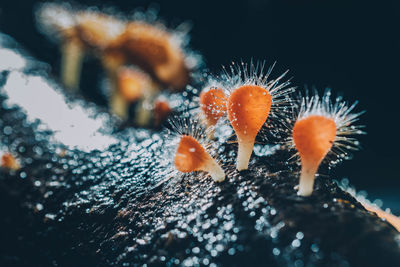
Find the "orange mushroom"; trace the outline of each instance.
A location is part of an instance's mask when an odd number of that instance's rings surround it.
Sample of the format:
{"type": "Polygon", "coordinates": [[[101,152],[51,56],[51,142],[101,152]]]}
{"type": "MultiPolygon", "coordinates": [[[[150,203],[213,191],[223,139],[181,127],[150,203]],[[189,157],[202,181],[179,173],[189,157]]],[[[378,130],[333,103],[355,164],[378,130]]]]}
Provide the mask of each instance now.
{"type": "Polygon", "coordinates": [[[184,89],[189,80],[189,68],[186,63],[186,56],[180,45],[180,38],[161,26],[140,21],[126,21],[122,19],[89,9],[85,10],[75,10],[66,4],[44,4],[38,9],[37,16],[41,30],[50,37],[59,36],[62,49],[61,79],[65,86],[73,90],[78,89],[83,57],[86,50],[101,58],[106,70],[112,73],[124,64],[133,64],[139,66],[153,76],[154,79],[166,86],[178,90],[184,89]]]}
{"type": "Polygon", "coordinates": [[[310,196],[313,190],[314,178],[320,164],[332,147],[333,144],[336,137],[336,125],[333,119],[324,116],[314,115],[297,121],[294,126],[293,131],[293,140],[300,156],[302,169],[301,170],[299,189],[298,194],[304,196],[310,196]]]}
{"type": "Polygon", "coordinates": [[[150,84],[149,79],[143,72],[137,70],[126,68],[122,68],[118,73],[118,86],[123,98],[128,102],[133,102],[141,98],[143,94],[143,90],[145,90],[146,85],[148,86],[150,84]]]}
{"type": "Polygon", "coordinates": [[[219,119],[225,114],[226,110],[226,106],[227,98],[224,92],[221,88],[216,87],[212,87],[207,90],[203,90],[200,95],[200,106],[206,122],[207,126],[215,126],[219,119]]]}
{"type": "Polygon", "coordinates": [[[268,118],[271,108],[271,94],[263,87],[255,85],[244,85],[233,91],[228,100],[228,109],[227,107],[228,118],[232,125],[238,139],[238,145],[237,168],[239,171],[248,169],[248,165],[252,152],[256,136],[268,118]]]}
{"type": "MultiPolygon", "coordinates": [[[[158,85],[154,83],[150,77],[145,73],[139,69],[133,68],[123,67],[125,68],[119,68],[116,72],[116,89],[113,80],[114,75],[111,73],[109,73],[109,77],[113,86],[109,105],[112,112],[118,116],[123,119],[128,119],[128,113],[129,105],[134,102],[138,101],[144,98],[148,102],[158,91],[158,85]]],[[[141,112],[140,108],[137,115],[140,116],[141,112]]],[[[143,124],[147,124],[147,120],[143,124]]]]}
{"type": "Polygon", "coordinates": [[[102,50],[109,46],[112,42],[117,41],[117,39],[124,31],[127,25],[123,21],[115,17],[98,12],[90,11],[80,11],[74,14],[74,18],[77,24],[76,27],[80,38],[86,45],[96,49],[102,50]]]}
{"type": "Polygon", "coordinates": [[[116,43],[115,48],[112,44],[110,49],[122,49],[126,52],[126,57],[129,61],[151,73],[158,81],[176,90],[180,90],[185,87],[189,80],[189,70],[185,62],[185,55],[177,42],[169,32],[159,27],[142,22],[130,22],[121,36],[116,43]]]}
{"type": "Polygon", "coordinates": [[[336,98],[336,102],[333,104],[330,98],[331,94],[328,90],[321,100],[318,94],[310,98],[303,99],[301,104],[298,118],[293,127],[292,138],[293,146],[297,149],[301,164],[301,170],[298,194],[302,196],[308,196],[312,194],[314,184],[315,176],[321,163],[331,151],[333,154],[341,157],[347,153],[346,150],[351,149],[356,150],[359,145],[358,141],[352,135],[364,133],[360,129],[361,126],[352,125],[362,113],[351,113],[357,103],[349,106],[339,98],[336,98]]]}
{"type": "Polygon", "coordinates": [[[225,173],[215,159],[210,156],[210,155],[198,141],[193,137],[189,135],[182,135],[177,148],[174,162],[177,169],[178,170],[185,173],[197,171],[204,171],[209,173],[215,182],[221,182],[225,180],[225,173]]]}

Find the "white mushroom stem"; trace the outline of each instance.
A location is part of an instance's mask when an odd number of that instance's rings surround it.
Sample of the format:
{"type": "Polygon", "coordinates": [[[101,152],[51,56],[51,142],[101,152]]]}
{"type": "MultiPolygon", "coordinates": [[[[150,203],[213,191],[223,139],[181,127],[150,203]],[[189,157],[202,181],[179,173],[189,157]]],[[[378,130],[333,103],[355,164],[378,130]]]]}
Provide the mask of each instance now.
{"type": "Polygon", "coordinates": [[[153,117],[154,105],[155,100],[159,91],[154,84],[150,86],[144,89],[144,93],[142,98],[138,104],[136,109],[135,112],[135,122],[138,126],[145,127],[151,125],[151,123],[154,123],[153,117]]]}
{"type": "Polygon", "coordinates": [[[303,196],[309,196],[312,194],[314,185],[315,175],[317,171],[319,163],[317,166],[316,166],[308,164],[302,164],[302,166],[299,184],[299,188],[298,195],[303,196]]]}
{"type": "Polygon", "coordinates": [[[238,146],[237,165],[237,170],[239,171],[243,170],[247,170],[250,158],[253,151],[254,142],[248,142],[240,141],[239,139],[238,146]]]}
{"type": "Polygon", "coordinates": [[[216,160],[210,156],[210,157],[207,161],[202,167],[201,169],[209,173],[214,181],[217,182],[221,182],[225,180],[225,174],[223,170],[216,160]]]}
{"type": "MultiPolygon", "coordinates": [[[[122,119],[125,120],[128,118],[129,104],[117,88],[116,89],[112,88],[111,96],[109,102],[109,109],[110,107],[112,113],[118,116],[122,119]]],[[[115,85],[115,81],[111,83],[115,85]]]]}
{"type": "Polygon", "coordinates": [[[144,98],[139,102],[135,111],[135,123],[139,126],[144,127],[149,126],[150,123],[152,118],[153,110],[151,104],[152,102],[153,104],[153,98],[148,99],[144,98]]]}
{"type": "Polygon", "coordinates": [[[80,82],[80,78],[84,53],[83,48],[80,41],[69,40],[63,43],[61,50],[62,55],[61,62],[61,80],[65,87],[72,91],[77,91],[79,87],[80,82]]]}
{"type": "Polygon", "coordinates": [[[111,96],[109,99],[109,108],[113,114],[118,115],[121,119],[125,120],[128,118],[129,104],[130,104],[123,96],[119,88],[118,81],[118,71],[123,64],[124,60],[120,57],[106,54],[102,58],[102,63],[107,75],[109,81],[109,85],[111,90],[111,96]]]}

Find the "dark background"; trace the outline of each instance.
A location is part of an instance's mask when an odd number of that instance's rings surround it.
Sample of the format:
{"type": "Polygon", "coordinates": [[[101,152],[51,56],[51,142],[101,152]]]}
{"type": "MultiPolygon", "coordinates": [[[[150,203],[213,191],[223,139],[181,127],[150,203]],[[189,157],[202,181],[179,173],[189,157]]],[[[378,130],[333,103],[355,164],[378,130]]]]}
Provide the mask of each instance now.
{"type": "MultiPolygon", "coordinates": [[[[205,0],[197,1],[179,0],[158,1],[131,0],[127,1],[78,1],[82,4],[113,7],[128,14],[134,9],[140,7],[146,8],[151,4],[157,3],[160,9],[160,17],[173,26],[185,21],[190,21],[193,25],[191,47],[203,54],[210,71],[219,72],[221,65],[227,65],[233,60],[264,59],[271,63],[277,61],[276,75],[288,68],[294,77],[293,83],[301,88],[305,86],[314,86],[321,91],[326,87],[330,87],[350,101],[360,100],[358,110],[367,110],[360,122],[367,126],[368,135],[360,137],[364,150],[355,153],[353,160],[345,162],[333,170],[333,177],[348,177],[351,183],[359,189],[367,190],[371,199],[379,198],[384,201],[384,207],[389,207],[400,216],[400,135],[398,131],[400,100],[399,84],[400,38],[400,2],[395,0],[391,1],[382,1],[318,0],[314,1],[290,0],[271,1],[265,0],[236,1],[230,0],[205,0]]],[[[57,74],[59,59],[58,48],[37,32],[33,18],[33,7],[40,1],[26,0],[9,0],[0,2],[0,31],[12,36],[37,58],[51,64],[57,74]]],[[[94,76],[90,83],[97,83],[94,76]]]]}

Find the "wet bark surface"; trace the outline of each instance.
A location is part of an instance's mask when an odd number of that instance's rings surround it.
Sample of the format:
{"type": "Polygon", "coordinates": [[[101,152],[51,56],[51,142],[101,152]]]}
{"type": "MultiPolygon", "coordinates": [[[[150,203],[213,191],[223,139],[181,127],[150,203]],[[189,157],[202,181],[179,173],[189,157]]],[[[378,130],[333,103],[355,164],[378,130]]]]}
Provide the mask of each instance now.
{"type": "MultiPolygon", "coordinates": [[[[16,104],[10,105],[4,86],[12,73],[22,70],[4,70],[0,76],[0,149],[12,152],[20,161],[22,167],[19,171],[0,170],[0,209],[2,213],[0,220],[0,265],[54,266],[165,265],[205,265],[238,266],[249,265],[286,266],[395,266],[400,264],[399,234],[391,225],[364,209],[352,196],[345,192],[327,174],[317,178],[313,195],[306,198],[297,196],[295,187],[298,182],[298,166],[285,163],[291,154],[283,149],[264,148],[266,152],[253,154],[248,171],[239,172],[235,170],[236,144],[228,142],[215,144],[228,179],[216,185],[205,173],[178,174],[169,163],[172,156],[165,152],[167,142],[163,134],[149,130],[129,129],[118,131],[114,129],[113,118],[108,118],[109,124],[104,126],[116,141],[106,148],[87,151],[71,147],[52,140],[55,133],[51,128],[45,128],[40,120],[28,119],[27,112],[16,104]]],[[[57,108],[49,105],[48,112],[57,114],[57,108]]],[[[83,101],[71,100],[79,105],[86,105],[83,101]]],[[[97,110],[103,119],[109,115],[97,110]]],[[[37,74],[26,73],[27,79],[37,74]]],[[[46,95],[36,96],[45,99],[46,95]]]]}

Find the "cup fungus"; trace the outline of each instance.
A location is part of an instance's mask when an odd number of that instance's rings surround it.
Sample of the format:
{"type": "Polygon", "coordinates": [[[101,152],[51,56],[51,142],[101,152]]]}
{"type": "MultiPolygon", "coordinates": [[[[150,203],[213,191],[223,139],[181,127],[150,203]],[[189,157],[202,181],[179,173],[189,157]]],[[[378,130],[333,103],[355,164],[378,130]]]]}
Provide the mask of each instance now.
{"type": "Polygon", "coordinates": [[[58,36],[62,52],[61,79],[65,86],[71,89],[78,89],[83,56],[86,49],[90,54],[101,58],[105,69],[111,73],[126,64],[134,64],[152,75],[154,79],[168,87],[178,90],[183,89],[189,80],[189,68],[186,63],[186,57],[181,45],[181,37],[157,23],[153,25],[143,21],[130,21],[121,19],[116,16],[111,16],[89,8],[85,10],[76,10],[65,4],[43,4],[37,13],[37,19],[39,23],[39,28],[49,37],[58,36]]]}
{"type": "Polygon", "coordinates": [[[249,162],[253,149],[256,136],[267,120],[271,113],[280,112],[280,107],[285,106],[291,102],[286,98],[288,93],[292,92],[294,88],[285,88],[290,82],[285,82],[278,84],[286,73],[274,80],[268,81],[267,80],[272,70],[273,65],[264,76],[263,72],[264,64],[253,65],[251,62],[249,69],[244,63],[243,67],[231,68],[231,74],[226,74],[230,80],[235,84],[230,86],[230,93],[227,104],[227,112],[228,118],[235,132],[238,139],[238,145],[237,168],[239,171],[248,169],[249,162]]]}
{"type": "Polygon", "coordinates": [[[174,165],[177,170],[184,173],[188,173],[198,171],[204,171],[209,173],[215,182],[221,182],[225,180],[225,173],[215,158],[213,158],[209,152],[210,143],[206,137],[207,130],[201,127],[201,125],[196,121],[189,119],[184,119],[184,117],[173,117],[168,121],[173,130],[171,142],[169,142],[173,149],[174,155],[174,165]]]}
{"type": "Polygon", "coordinates": [[[209,173],[215,182],[220,182],[224,181],[225,177],[225,173],[219,165],[214,158],[212,158],[209,154],[197,140],[191,136],[187,135],[183,135],[180,140],[176,153],[175,158],[175,166],[179,171],[184,172],[205,171],[209,173]]]}
{"type": "Polygon", "coordinates": [[[37,19],[39,23],[39,27],[44,33],[52,38],[56,36],[60,44],[61,50],[61,80],[66,88],[76,91],[79,87],[80,77],[83,58],[86,50],[92,52],[91,54],[100,54],[122,34],[126,27],[124,22],[112,16],[90,10],[77,11],[67,4],[43,4],[37,13],[37,19]]]}
{"type": "Polygon", "coordinates": [[[250,159],[257,134],[268,118],[271,107],[271,96],[267,90],[257,85],[245,85],[236,89],[230,96],[228,102],[228,117],[233,127],[238,139],[238,146],[237,169],[240,170],[246,170],[250,159]]]}
{"type": "Polygon", "coordinates": [[[156,79],[165,85],[177,90],[183,89],[186,85],[189,79],[189,71],[186,65],[184,54],[179,44],[178,38],[169,32],[164,27],[149,24],[143,22],[135,21],[128,24],[125,31],[121,36],[118,43],[126,54],[127,60],[137,65],[151,73],[156,79]]]}
{"type": "MultiPolygon", "coordinates": [[[[142,97],[150,97],[158,92],[158,87],[146,73],[137,68],[129,68],[125,67],[123,68],[119,68],[116,75],[117,82],[116,83],[117,88],[112,88],[111,96],[109,105],[112,112],[120,117],[124,119],[128,119],[128,110],[131,103],[139,101],[142,97]]],[[[111,75],[110,80],[114,79],[111,75]]],[[[111,81],[114,87],[114,82],[111,81]]]]}
{"type": "Polygon", "coordinates": [[[82,41],[88,46],[98,50],[103,50],[110,46],[114,42],[118,42],[118,39],[125,30],[126,29],[126,25],[124,21],[113,16],[98,12],[89,9],[87,10],[81,11],[74,13],[74,18],[77,24],[76,27],[82,41]]]}
{"type": "Polygon", "coordinates": [[[227,98],[224,92],[221,88],[215,87],[211,87],[202,91],[200,95],[200,106],[204,120],[207,126],[215,126],[218,121],[221,117],[225,115],[226,111],[226,106],[227,98]]]}
{"type": "Polygon", "coordinates": [[[292,139],[300,157],[301,163],[301,170],[298,194],[302,196],[308,196],[312,194],[315,176],[321,163],[328,153],[332,152],[338,156],[343,158],[346,154],[346,150],[351,149],[357,149],[359,145],[358,141],[351,137],[353,135],[363,133],[360,126],[352,126],[351,124],[358,120],[360,113],[351,113],[357,103],[349,106],[338,97],[334,105],[330,99],[330,91],[327,91],[321,100],[318,95],[305,99],[302,101],[298,117],[293,127],[292,139]]]}

